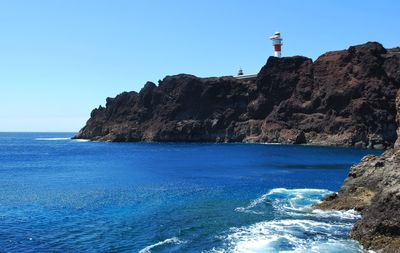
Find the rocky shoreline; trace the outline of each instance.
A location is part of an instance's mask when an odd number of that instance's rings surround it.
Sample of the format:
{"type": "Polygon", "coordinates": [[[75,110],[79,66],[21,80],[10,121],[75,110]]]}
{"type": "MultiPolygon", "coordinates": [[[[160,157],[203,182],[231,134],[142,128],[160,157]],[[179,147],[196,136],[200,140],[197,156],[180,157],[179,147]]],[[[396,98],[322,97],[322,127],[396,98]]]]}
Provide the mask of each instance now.
{"type": "Polygon", "coordinates": [[[92,110],[91,117],[75,138],[99,141],[125,142],[134,141],[181,142],[223,142],[282,143],[344,146],[380,149],[387,149],[382,156],[367,156],[362,159],[361,163],[352,167],[348,176],[338,194],[331,195],[314,207],[321,209],[355,209],[361,212],[362,218],[353,228],[350,237],[358,241],[367,249],[372,249],[378,252],[400,252],[400,137],[400,102],[400,93],[396,94],[400,86],[400,48],[386,49],[378,43],[370,42],[365,44],[351,47],[347,50],[331,52],[322,55],[314,62],[308,58],[300,56],[280,58],[270,57],[255,79],[247,80],[240,80],[233,77],[203,78],[187,75],[168,76],[157,84],[148,82],[140,92],[125,92],[114,98],[107,98],[106,106],[92,110]]]}
{"type": "MultiPolygon", "coordinates": [[[[363,218],[356,223],[350,235],[350,238],[357,240],[367,249],[372,249],[378,252],[386,252],[391,253],[399,252],[400,246],[400,138],[398,138],[395,144],[394,148],[387,150],[380,156],[369,155],[363,158],[360,163],[352,167],[345,181],[338,194],[330,195],[322,202],[314,207],[320,209],[328,210],[333,209],[343,210],[350,209],[355,209],[361,212],[363,218]]],[[[397,112],[397,122],[400,126],[400,91],[396,98],[397,112]]],[[[400,137],[400,127],[397,131],[400,137]]]]}

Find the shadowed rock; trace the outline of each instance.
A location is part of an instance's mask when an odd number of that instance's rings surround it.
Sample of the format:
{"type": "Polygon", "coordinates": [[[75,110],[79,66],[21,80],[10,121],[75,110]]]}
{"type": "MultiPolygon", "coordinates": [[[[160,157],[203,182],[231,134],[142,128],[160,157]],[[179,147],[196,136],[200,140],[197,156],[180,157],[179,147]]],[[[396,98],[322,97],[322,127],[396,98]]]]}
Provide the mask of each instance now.
{"type": "MultiPolygon", "coordinates": [[[[362,219],[356,223],[350,235],[351,238],[357,240],[368,249],[373,249],[379,252],[399,252],[400,246],[400,146],[398,137],[394,148],[387,150],[382,156],[373,156],[371,155],[364,157],[360,163],[352,167],[342,187],[337,195],[329,196],[322,202],[313,207],[321,209],[355,209],[362,212],[362,219]]],[[[399,91],[396,101],[398,111],[397,116],[397,121],[400,126],[400,93],[399,91]]]]}
{"type": "Polygon", "coordinates": [[[232,77],[202,78],[183,74],[165,77],[158,85],[148,81],[140,92],[125,92],[114,98],[107,98],[106,107],[100,107],[92,111],[89,121],[75,137],[101,141],[162,141],[185,142],[251,142],[304,143],[375,148],[381,149],[393,145],[396,139],[395,108],[394,104],[395,94],[400,84],[400,75],[399,71],[400,57],[397,49],[386,50],[378,43],[370,42],[365,44],[351,47],[347,50],[326,53],[313,62],[308,58],[300,56],[277,58],[271,56],[256,78],[248,80],[239,80],[232,77]]]}

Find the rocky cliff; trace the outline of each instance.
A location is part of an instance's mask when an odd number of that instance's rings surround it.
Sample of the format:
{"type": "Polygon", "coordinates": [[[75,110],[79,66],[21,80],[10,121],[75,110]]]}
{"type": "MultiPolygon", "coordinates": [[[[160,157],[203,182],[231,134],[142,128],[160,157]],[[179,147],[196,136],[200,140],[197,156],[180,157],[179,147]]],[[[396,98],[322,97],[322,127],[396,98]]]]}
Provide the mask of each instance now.
{"type": "MultiPolygon", "coordinates": [[[[400,138],[398,138],[393,149],[388,149],[382,156],[374,156],[370,155],[363,158],[360,164],[352,167],[348,176],[338,194],[331,195],[321,203],[314,207],[324,209],[356,209],[362,213],[362,218],[354,227],[350,235],[350,237],[358,241],[368,249],[372,249],[381,252],[395,253],[400,251],[400,138]]],[[[396,98],[397,112],[397,121],[400,126],[400,91],[396,98]]],[[[400,127],[396,131],[400,132],[400,127]]]]}
{"type": "Polygon", "coordinates": [[[125,92],[114,98],[107,98],[106,107],[100,107],[92,111],[90,119],[75,137],[101,141],[155,141],[208,142],[259,142],[302,143],[379,148],[391,147],[396,139],[395,106],[395,94],[400,85],[400,49],[386,49],[378,43],[370,42],[365,44],[351,47],[347,50],[331,52],[322,55],[314,62],[308,58],[299,56],[278,58],[271,57],[253,80],[239,80],[233,77],[201,78],[184,74],[166,77],[157,84],[147,82],[140,92],[125,92]]]}

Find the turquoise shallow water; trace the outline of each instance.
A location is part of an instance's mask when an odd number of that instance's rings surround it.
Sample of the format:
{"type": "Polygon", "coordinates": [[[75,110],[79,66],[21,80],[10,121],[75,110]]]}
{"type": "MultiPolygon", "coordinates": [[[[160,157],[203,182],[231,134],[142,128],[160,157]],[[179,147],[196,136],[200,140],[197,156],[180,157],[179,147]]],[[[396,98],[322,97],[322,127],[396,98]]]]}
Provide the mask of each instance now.
{"type": "Polygon", "coordinates": [[[308,207],[330,192],[338,190],[351,165],[358,162],[364,155],[378,151],[303,146],[231,144],[187,144],[99,143],[75,141],[68,139],[73,133],[0,133],[0,251],[11,252],[271,252],[361,252],[359,245],[347,239],[348,232],[359,216],[354,212],[332,212],[312,211],[308,207]]]}

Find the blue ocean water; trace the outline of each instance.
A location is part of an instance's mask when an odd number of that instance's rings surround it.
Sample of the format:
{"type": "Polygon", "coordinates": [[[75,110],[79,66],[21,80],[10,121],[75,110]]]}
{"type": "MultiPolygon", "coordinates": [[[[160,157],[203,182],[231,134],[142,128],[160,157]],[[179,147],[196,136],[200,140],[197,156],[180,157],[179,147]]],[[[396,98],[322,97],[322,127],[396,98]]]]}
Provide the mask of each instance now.
{"type": "Polygon", "coordinates": [[[347,235],[359,215],[353,211],[341,212],[326,212],[312,210],[308,207],[331,192],[339,189],[351,165],[358,162],[364,155],[379,152],[370,150],[282,145],[220,144],[157,144],[135,143],[100,143],[69,140],[73,133],[0,133],[0,252],[237,252],[362,252],[357,242],[347,240],[347,235]]]}

